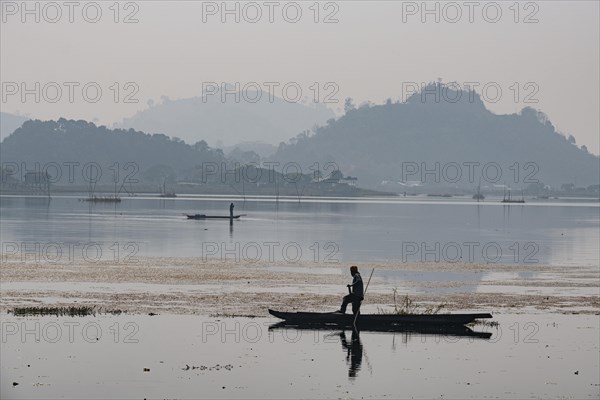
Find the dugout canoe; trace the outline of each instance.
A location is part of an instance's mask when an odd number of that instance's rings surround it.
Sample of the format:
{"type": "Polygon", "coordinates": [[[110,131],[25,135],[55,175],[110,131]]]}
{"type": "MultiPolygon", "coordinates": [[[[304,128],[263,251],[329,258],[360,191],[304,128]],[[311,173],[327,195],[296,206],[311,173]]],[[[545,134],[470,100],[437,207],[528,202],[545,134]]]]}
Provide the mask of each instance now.
{"type": "Polygon", "coordinates": [[[187,218],[190,219],[200,220],[207,219],[238,219],[243,215],[225,216],[216,216],[201,214],[197,214],[189,215],[191,214],[186,214],[187,218]]]}

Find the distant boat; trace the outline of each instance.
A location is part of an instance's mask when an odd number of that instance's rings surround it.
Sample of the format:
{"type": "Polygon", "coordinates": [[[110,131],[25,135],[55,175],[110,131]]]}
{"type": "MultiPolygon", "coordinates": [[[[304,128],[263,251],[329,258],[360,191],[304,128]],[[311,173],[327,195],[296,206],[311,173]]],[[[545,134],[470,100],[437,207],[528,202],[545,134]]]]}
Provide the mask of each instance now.
{"type": "Polygon", "coordinates": [[[449,198],[453,196],[450,194],[429,194],[426,196],[431,197],[440,197],[449,198]]]}
{"type": "Polygon", "coordinates": [[[523,195],[522,195],[521,199],[512,199],[511,194],[511,189],[507,190],[505,188],[502,203],[517,203],[521,204],[525,203],[525,201],[523,195]]]}
{"type": "Polygon", "coordinates": [[[166,177],[163,181],[162,185],[159,186],[160,192],[161,193],[159,197],[164,198],[175,198],[178,196],[174,193],[176,192],[167,192],[166,187],[166,177]]]}
{"type": "Polygon", "coordinates": [[[485,197],[481,192],[480,187],[481,189],[480,183],[481,185],[481,180],[480,178],[479,183],[477,189],[477,191],[473,196],[472,198],[479,201],[485,199],[485,197]]]}
{"type": "Polygon", "coordinates": [[[187,218],[190,219],[198,220],[211,219],[238,219],[245,214],[230,216],[214,216],[202,214],[196,214],[190,215],[192,214],[186,214],[187,218]]]}
{"type": "Polygon", "coordinates": [[[95,184],[89,183],[89,192],[88,190],[89,195],[88,197],[80,200],[81,201],[96,203],[120,203],[121,199],[118,195],[120,192],[117,187],[117,182],[115,181],[114,191],[113,195],[105,196],[97,196],[94,194],[95,190],[95,184]]]}
{"type": "Polygon", "coordinates": [[[92,202],[96,203],[97,202],[121,202],[121,198],[116,196],[108,196],[104,197],[92,196],[90,197],[79,200],[81,201],[92,202]]]}

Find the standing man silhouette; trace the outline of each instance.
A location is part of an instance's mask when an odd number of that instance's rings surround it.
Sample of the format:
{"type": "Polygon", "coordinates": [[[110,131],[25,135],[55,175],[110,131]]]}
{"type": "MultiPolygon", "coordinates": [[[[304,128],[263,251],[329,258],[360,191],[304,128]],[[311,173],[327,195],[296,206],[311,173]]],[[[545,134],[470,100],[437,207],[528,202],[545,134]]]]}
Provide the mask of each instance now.
{"type": "Polygon", "coordinates": [[[233,219],[233,214],[234,208],[234,206],[235,208],[234,203],[231,203],[229,208],[230,210],[230,219],[233,219]]]}
{"type": "Polygon", "coordinates": [[[357,266],[351,266],[350,271],[353,278],[352,284],[347,285],[348,289],[352,289],[351,293],[344,297],[341,307],[337,312],[345,314],[347,305],[352,302],[352,311],[355,316],[358,312],[361,304],[364,298],[363,282],[357,266]]]}

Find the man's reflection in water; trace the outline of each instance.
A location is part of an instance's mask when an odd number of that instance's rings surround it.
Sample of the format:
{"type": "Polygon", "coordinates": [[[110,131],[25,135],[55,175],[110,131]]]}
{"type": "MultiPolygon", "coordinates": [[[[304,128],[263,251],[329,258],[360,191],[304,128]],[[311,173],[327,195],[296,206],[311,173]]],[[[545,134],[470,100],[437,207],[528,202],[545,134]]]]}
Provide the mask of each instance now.
{"type": "Polygon", "coordinates": [[[353,330],[352,333],[350,342],[347,341],[346,334],[342,331],[340,334],[341,343],[343,349],[347,351],[346,361],[349,365],[348,376],[351,380],[352,379],[356,378],[358,372],[361,368],[363,353],[363,347],[357,330],[353,330]]]}

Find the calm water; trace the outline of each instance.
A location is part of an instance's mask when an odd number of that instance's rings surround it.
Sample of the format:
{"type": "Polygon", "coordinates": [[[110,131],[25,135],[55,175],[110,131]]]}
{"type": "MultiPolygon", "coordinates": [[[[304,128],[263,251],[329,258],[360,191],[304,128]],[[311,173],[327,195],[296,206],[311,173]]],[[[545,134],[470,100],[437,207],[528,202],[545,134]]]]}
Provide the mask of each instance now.
{"type": "Polygon", "coordinates": [[[0,344],[3,359],[0,377],[2,398],[278,398],[457,398],[578,398],[598,398],[600,388],[598,350],[598,320],[597,316],[569,315],[503,315],[494,316],[500,324],[497,328],[473,328],[493,334],[487,339],[407,333],[390,333],[322,331],[269,330],[269,325],[277,321],[264,318],[204,318],[196,316],[93,316],[79,318],[61,317],[2,317],[6,338],[0,344]],[[39,342],[35,341],[35,331],[39,331],[39,342]]]}
{"type": "Polygon", "coordinates": [[[401,262],[428,261],[452,262],[461,260],[494,263],[540,263],[560,265],[597,265],[600,237],[600,205],[596,199],[551,200],[530,200],[524,205],[502,205],[496,198],[478,204],[469,198],[438,199],[424,197],[355,199],[331,198],[274,199],[262,197],[235,199],[212,196],[198,196],[165,200],[147,197],[124,198],[120,204],[91,204],[80,201],[78,196],[55,196],[50,200],[42,198],[0,196],[2,253],[60,261],[68,260],[71,255],[83,255],[89,259],[118,260],[139,256],[182,256],[236,259],[241,262],[310,260],[325,264],[340,261],[374,261],[395,260],[401,262]],[[228,214],[231,200],[235,203],[235,214],[248,214],[231,226],[227,220],[194,221],[185,219],[184,213],[228,214]]]}
{"type": "MultiPolygon", "coordinates": [[[[102,315],[79,318],[0,316],[1,340],[0,397],[5,398],[413,398],[599,398],[598,315],[507,314],[491,310],[499,327],[474,326],[473,330],[493,333],[490,339],[414,333],[397,333],[321,331],[268,330],[277,320],[270,318],[221,318],[191,315],[102,315]]],[[[360,260],[435,261],[456,258],[457,249],[466,260],[492,262],[488,271],[468,273],[457,272],[387,271],[380,277],[391,282],[461,280],[469,286],[449,289],[472,292],[480,281],[494,278],[493,262],[526,264],[530,262],[598,265],[599,203],[587,200],[552,201],[505,206],[491,200],[479,205],[468,199],[301,199],[287,199],[277,202],[267,198],[235,199],[236,213],[248,214],[231,226],[228,221],[187,221],[185,213],[227,214],[231,199],[204,197],[166,200],[138,197],[124,200],[119,204],[88,204],[70,196],[47,199],[0,196],[2,253],[67,262],[71,254],[110,260],[141,256],[186,256],[237,259],[242,263],[273,260],[273,264],[255,266],[283,272],[295,267],[282,263],[299,259],[319,262],[320,274],[342,274],[342,266],[334,261],[360,260]]],[[[111,284],[47,282],[26,282],[18,288],[33,293],[60,285],[85,293],[100,290],[133,293],[155,290],[188,290],[183,285],[111,284]]],[[[195,285],[193,290],[223,291],[239,289],[195,285]]],[[[502,286],[501,290],[533,293],[530,288],[502,286]]],[[[543,287],[547,295],[561,295],[563,288],[543,287]]],[[[591,296],[598,288],[583,288],[591,296]]],[[[3,284],[3,290],[11,290],[11,282],[3,284]]],[[[327,291],[324,284],[313,290],[327,291]]],[[[400,289],[410,294],[410,287],[400,289]]]]}

